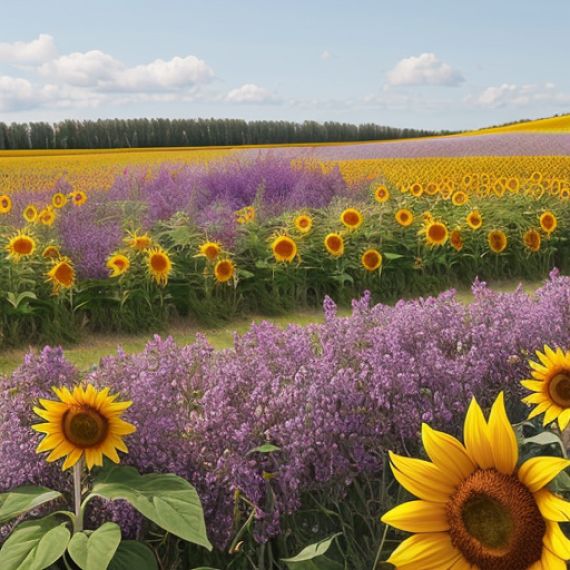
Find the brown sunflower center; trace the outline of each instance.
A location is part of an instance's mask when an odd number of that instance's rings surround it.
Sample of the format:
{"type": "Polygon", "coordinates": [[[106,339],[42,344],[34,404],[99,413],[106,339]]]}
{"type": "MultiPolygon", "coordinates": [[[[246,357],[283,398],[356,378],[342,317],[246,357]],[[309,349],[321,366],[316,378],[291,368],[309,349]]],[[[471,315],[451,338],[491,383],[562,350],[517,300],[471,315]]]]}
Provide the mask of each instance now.
{"type": "Polygon", "coordinates": [[[55,272],[55,279],[60,283],[68,287],[73,283],[73,277],[74,279],[73,271],[72,267],[66,263],[61,263],[57,268],[55,272]]]}
{"type": "Polygon", "coordinates": [[[327,244],[330,249],[334,251],[340,250],[341,246],[341,241],[339,237],[337,236],[330,236],[327,240],[327,244]]]}
{"type": "Polygon", "coordinates": [[[226,261],[224,261],[219,263],[217,268],[217,272],[220,276],[225,277],[232,274],[232,267],[230,263],[226,261]]]}
{"type": "Polygon", "coordinates": [[[374,268],[379,264],[380,260],[379,255],[375,252],[367,252],[364,256],[364,265],[368,268],[374,268]]]}
{"type": "Polygon", "coordinates": [[[13,245],[13,250],[17,253],[21,255],[27,255],[31,253],[33,248],[33,242],[29,238],[25,237],[21,237],[14,240],[13,245]]]}
{"type": "Polygon", "coordinates": [[[549,392],[551,397],[556,403],[564,408],[570,407],[570,371],[564,371],[553,377],[549,384],[549,392]]]}
{"type": "Polygon", "coordinates": [[[358,214],[356,212],[352,211],[348,211],[343,214],[343,220],[346,225],[351,226],[355,226],[359,224],[360,218],[358,214]]]}
{"type": "Polygon", "coordinates": [[[166,257],[162,254],[155,254],[151,256],[150,264],[153,270],[157,272],[162,272],[166,271],[168,265],[166,257]]]}
{"type": "Polygon", "coordinates": [[[541,558],[546,526],[531,492],[515,476],[502,474],[494,469],[479,469],[461,483],[447,505],[447,514],[450,526],[450,534],[453,545],[458,549],[469,563],[475,565],[482,570],[507,570],[528,568],[541,558]]]}
{"type": "Polygon", "coordinates": [[[66,437],[70,442],[79,447],[85,448],[94,446],[100,443],[105,439],[108,429],[108,420],[92,408],[76,408],[69,411],[65,414],[63,422],[63,430],[66,437]]]}
{"type": "Polygon", "coordinates": [[[0,203],[2,207],[3,208],[5,209],[9,207],[9,200],[7,198],[3,198],[0,203]]]}
{"type": "Polygon", "coordinates": [[[275,246],[275,250],[277,254],[285,258],[290,257],[294,255],[294,246],[292,242],[288,240],[284,239],[277,242],[275,246]]]}
{"type": "Polygon", "coordinates": [[[429,228],[428,233],[429,237],[435,242],[439,242],[445,239],[446,233],[444,226],[440,224],[432,224],[429,228]]]}
{"type": "Polygon", "coordinates": [[[554,223],[553,217],[550,215],[544,215],[542,219],[542,224],[545,229],[549,229],[553,227],[554,223]]]}

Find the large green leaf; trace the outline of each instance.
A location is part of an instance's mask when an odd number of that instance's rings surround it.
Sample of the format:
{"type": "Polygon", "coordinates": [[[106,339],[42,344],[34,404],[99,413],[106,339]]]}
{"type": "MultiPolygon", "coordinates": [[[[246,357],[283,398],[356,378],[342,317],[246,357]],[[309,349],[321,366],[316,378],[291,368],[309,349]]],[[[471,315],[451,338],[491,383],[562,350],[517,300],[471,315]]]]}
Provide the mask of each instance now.
{"type": "Polygon", "coordinates": [[[52,515],[45,518],[23,523],[17,526],[6,541],[0,551],[0,569],[5,570],[43,570],[57,561],[64,553],[68,545],[71,534],[64,524],[59,523],[52,515]]]}
{"type": "Polygon", "coordinates": [[[154,474],[140,475],[133,467],[119,466],[113,466],[103,470],[95,481],[92,492],[109,500],[123,499],[132,504],[139,512],[165,530],[183,539],[212,550],[212,546],[207,537],[203,511],[199,497],[193,486],[187,481],[173,474],[154,474]]]}
{"type": "Polygon", "coordinates": [[[14,489],[9,492],[0,494],[0,524],[4,523],[47,502],[55,499],[61,497],[61,493],[49,489],[44,487],[25,485],[14,489]]]}
{"type": "Polygon", "coordinates": [[[281,559],[287,565],[290,570],[343,570],[344,566],[340,563],[330,559],[324,556],[329,549],[335,538],[342,533],[339,533],[306,547],[298,554],[291,558],[281,559]]]}
{"type": "Polygon", "coordinates": [[[108,570],[158,570],[156,559],[151,549],[144,544],[134,541],[124,541],[120,543],[115,554],[108,567],[108,570]]]}
{"type": "Polygon", "coordinates": [[[93,532],[88,535],[84,532],[79,532],[73,535],[68,545],[68,552],[75,563],[83,570],[106,570],[118,547],[121,541],[121,531],[119,526],[115,523],[107,522],[93,532]]]}

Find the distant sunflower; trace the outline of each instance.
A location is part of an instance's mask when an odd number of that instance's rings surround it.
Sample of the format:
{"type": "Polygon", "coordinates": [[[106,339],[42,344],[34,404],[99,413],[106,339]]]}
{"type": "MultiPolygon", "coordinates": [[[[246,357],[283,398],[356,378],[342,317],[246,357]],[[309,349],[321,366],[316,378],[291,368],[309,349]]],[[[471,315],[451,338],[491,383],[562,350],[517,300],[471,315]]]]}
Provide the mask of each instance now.
{"type": "Polygon", "coordinates": [[[233,262],[229,259],[220,259],[216,264],[214,268],[214,275],[217,282],[222,283],[226,283],[234,277],[235,271],[235,266],[233,262]]]}
{"type": "Polygon", "coordinates": [[[375,249],[371,248],[366,250],[361,257],[361,264],[367,271],[371,272],[375,271],[381,267],[382,263],[382,256],[380,252],[375,249]]]}
{"type": "Polygon", "coordinates": [[[456,229],[455,229],[450,232],[450,234],[449,238],[451,246],[458,252],[462,250],[464,244],[460,230],[456,229]]]}
{"type": "Polygon", "coordinates": [[[469,197],[468,196],[465,192],[461,191],[456,191],[456,192],[452,194],[452,204],[455,206],[460,206],[464,205],[469,201],[469,197]]]}
{"type": "Polygon", "coordinates": [[[541,228],[546,234],[550,235],[556,229],[558,224],[556,216],[550,211],[546,211],[541,215],[539,219],[541,228]]]}
{"type": "Polygon", "coordinates": [[[211,262],[215,261],[221,252],[222,249],[220,244],[218,242],[206,241],[199,246],[199,250],[201,255],[205,256],[211,262]]]}
{"type": "Polygon", "coordinates": [[[167,284],[169,275],[171,274],[173,264],[167,252],[160,247],[155,247],[146,251],[147,259],[147,266],[149,274],[159,286],[164,286],[167,284]]]}
{"type": "Polygon", "coordinates": [[[344,253],[344,239],[340,234],[336,233],[330,233],[325,236],[324,241],[324,245],[329,254],[335,257],[341,257],[344,253]]]}
{"type": "Polygon", "coordinates": [[[512,177],[507,180],[507,181],[506,185],[508,190],[513,193],[517,193],[519,191],[520,187],[520,182],[518,178],[512,177]]]}
{"type": "Polygon", "coordinates": [[[384,203],[388,201],[390,197],[390,193],[388,189],[385,185],[377,185],[374,189],[373,193],[375,200],[379,203],[384,203]]]}
{"type": "Polygon", "coordinates": [[[483,221],[482,217],[478,210],[472,210],[466,217],[466,221],[468,225],[471,229],[475,230],[479,229],[482,225],[483,221]]]}
{"type": "Polygon", "coordinates": [[[488,233],[487,238],[488,244],[490,249],[495,253],[499,253],[503,252],[506,248],[508,244],[508,240],[506,234],[501,230],[492,230],[488,233]]]}
{"type": "Polygon", "coordinates": [[[31,204],[25,207],[23,211],[23,217],[28,223],[32,223],[36,221],[38,216],[38,211],[35,205],[31,204]]]}
{"type": "Polygon", "coordinates": [[[8,259],[12,259],[18,263],[23,258],[32,255],[36,249],[36,241],[31,235],[24,233],[20,229],[13,237],[9,238],[8,244],[6,245],[6,249],[8,252],[8,259]]]}
{"type": "Polygon", "coordinates": [[[43,249],[42,253],[42,257],[46,258],[47,259],[55,259],[61,256],[61,254],[58,246],[54,245],[48,245],[43,249]]]}
{"type": "Polygon", "coordinates": [[[56,219],[56,214],[52,207],[48,206],[40,211],[38,215],[38,221],[43,225],[48,226],[52,226],[56,219]]]}
{"type": "Polygon", "coordinates": [[[398,224],[403,227],[408,227],[413,223],[414,219],[413,213],[408,209],[403,208],[398,210],[395,214],[395,218],[398,224]]]}
{"type": "Polygon", "coordinates": [[[272,243],[271,247],[275,260],[279,262],[286,262],[288,263],[293,261],[297,254],[297,244],[291,237],[283,235],[275,238],[272,243]]]}
{"type": "Polygon", "coordinates": [[[51,202],[53,206],[54,207],[58,209],[63,208],[67,203],[68,199],[66,195],[60,192],[56,192],[52,197],[51,202]]]}
{"type": "Polygon", "coordinates": [[[139,251],[143,251],[151,247],[152,243],[152,240],[148,233],[139,234],[136,230],[132,232],[126,232],[128,233],[127,237],[122,240],[132,249],[139,251]]]}
{"type": "Polygon", "coordinates": [[[46,273],[47,281],[52,283],[54,294],[58,294],[63,290],[69,289],[73,287],[75,283],[75,270],[71,261],[68,257],[62,257],[55,260],[50,270],[46,273]]]}
{"type": "Polygon", "coordinates": [[[445,224],[438,221],[433,220],[426,223],[425,227],[422,231],[425,235],[425,239],[427,244],[431,246],[440,246],[445,244],[449,236],[448,230],[445,224]]]}
{"type": "Polygon", "coordinates": [[[60,401],[40,399],[39,402],[42,407],[34,407],[34,412],[47,422],[32,425],[33,430],[46,434],[37,448],[37,453],[50,451],[46,461],[52,462],[64,457],[63,470],[73,467],[80,459],[84,458],[88,469],[103,465],[103,455],[116,463],[120,461],[117,451],[128,452],[122,438],[136,431],[135,426],[121,419],[122,413],[132,405],[131,401],[117,401],[117,395],[109,395],[109,387],[99,391],[89,383],[86,388],[79,386],[70,391],[67,387],[53,389],[60,401]]]}
{"type": "Polygon", "coordinates": [[[543,176],[541,172],[536,171],[532,173],[529,179],[533,184],[540,184],[543,178],[543,176]]]}
{"type": "Polygon", "coordinates": [[[532,371],[532,378],[521,381],[522,386],[534,392],[521,400],[527,404],[537,404],[528,416],[528,420],[545,412],[543,423],[546,425],[557,419],[561,431],[565,430],[570,420],[570,351],[564,351],[559,347],[553,350],[545,344],[543,352],[535,351],[540,362],[528,361],[532,371]]]}
{"type": "Polygon", "coordinates": [[[309,215],[305,214],[301,214],[296,217],[294,221],[295,228],[301,233],[305,234],[309,232],[312,228],[313,224],[313,220],[309,215]]]}
{"type": "Polygon", "coordinates": [[[538,252],[541,247],[541,235],[536,229],[532,228],[526,231],[523,236],[523,242],[526,248],[533,252],[538,252]]]}
{"type": "Polygon", "coordinates": [[[342,212],[340,216],[340,220],[344,226],[351,230],[357,229],[361,225],[363,221],[363,217],[360,211],[354,208],[347,208],[342,212]]]}
{"type": "Polygon", "coordinates": [[[425,190],[424,191],[426,195],[432,196],[436,195],[439,191],[440,189],[438,184],[434,182],[430,182],[425,186],[425,190]]]}
{"type": "Polygon", "coordinates": [[[382,522],[401,530],[416,533],[399,544],[387,561],[399,569],[438,570],[564,570],[570,554],[569,541],[557,522],[569,520],[570,504],[546,487],[556,476],[570,465],[570,461],[560,457],[540,456],[529,458],[519,466],[519,452],[516,436],[505,410],[504,397],[501,392],[492,406],[488,421],[474,398],[466,414],[463,433],[464,445],[453,436],[422,424],[422,437],[424,448],[431,462],[389,453],[390,463],[396,481],[419,499],[400,504],[381,517],[382,522]]]}
{"type": "Polygon", "coordinates": [[[84,191],[80,190],[71,193],[70,196],[72,203],[76,206],[81,206],[86,203],[87,199],[88,199],[87,195],[84,191]]]}
{"type": "Polygon", "coordinates": [[[414,197],[418,198],[422,195],[424,190],[422,184],[418,182],[415,183],[410,186],[410,192],[414,197]]]}
{"type": "Polygon", "coordinates": [[[0,195],[0,214],[7,214],[11,211],[12,207],[12,201],[10,197],[10,196],[3,194],[5,195],[0,195]]]}
{"type": "Polygon", "coordinates": [[[107,259],[106,264],[107,267],[110,271],[110,277],[117,277],[124,274],[129,270],[130,266],[130,261],[128,257],[122,254],[117,253],[112,255],[107,259]]]}

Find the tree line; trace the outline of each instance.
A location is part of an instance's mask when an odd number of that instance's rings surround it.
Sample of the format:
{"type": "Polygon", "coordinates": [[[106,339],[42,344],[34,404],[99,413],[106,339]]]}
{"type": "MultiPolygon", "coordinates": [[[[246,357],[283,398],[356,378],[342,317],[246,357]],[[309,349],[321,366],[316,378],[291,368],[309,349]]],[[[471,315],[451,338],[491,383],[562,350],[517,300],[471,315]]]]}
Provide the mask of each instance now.
{"type": "Polygon", "coordinates": [[[126,148],[242,145],[292,143],[331,142],[398,139],[451,133],[447,131],[438,132],[416,129],[402,129],[369,123],[357,125],[347,123],[306,121],[302,123],[286,121],[248,121],[236,119],[143,119],[66,120],[52,124],[47,122],[13,123],[9,125],[0,122],[0,149],[6,150],[29,149],[79,149],[102,148],[126,148]]]}

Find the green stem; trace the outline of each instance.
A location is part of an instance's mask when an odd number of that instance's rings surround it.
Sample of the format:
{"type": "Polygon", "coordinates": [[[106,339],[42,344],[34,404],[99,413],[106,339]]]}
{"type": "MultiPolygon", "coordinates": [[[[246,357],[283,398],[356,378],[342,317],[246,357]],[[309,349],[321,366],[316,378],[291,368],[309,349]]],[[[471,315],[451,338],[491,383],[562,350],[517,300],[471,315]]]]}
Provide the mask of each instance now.
{"type": "Polygon", "coordinates": [[[372,569],[373,570],[375,570],[380,560],[382,552],[386,538],[389,526],[385,525],[384,531],[378,548],[374,563],[372,569]]]}
{"type": "Polygon", "coordinates": [[[81,477],[83,469],[83,457],[73,466],[74,504],[75,512],[74,533],[81,532],[83,529],[83,513],[81,507],[81,477]]]}

